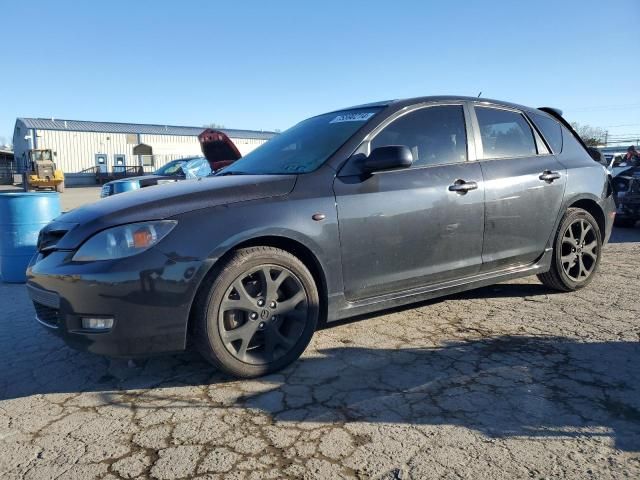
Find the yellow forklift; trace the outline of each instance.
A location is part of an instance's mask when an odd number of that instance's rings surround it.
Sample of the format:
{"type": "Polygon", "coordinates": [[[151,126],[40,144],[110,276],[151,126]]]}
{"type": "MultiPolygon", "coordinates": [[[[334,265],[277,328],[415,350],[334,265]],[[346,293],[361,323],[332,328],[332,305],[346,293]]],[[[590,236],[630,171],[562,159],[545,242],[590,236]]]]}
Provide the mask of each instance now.
{"type": "Polygon", "coordinates": [[[57,169],[56,165],[53,160],[53,152],[49,149],[33,149],[29,151],[29,162],[27,170],[24,175],[23,185],[25,191],[49,188],[61,193],[64,192],[65,187],[63,171],[57,169]]]}

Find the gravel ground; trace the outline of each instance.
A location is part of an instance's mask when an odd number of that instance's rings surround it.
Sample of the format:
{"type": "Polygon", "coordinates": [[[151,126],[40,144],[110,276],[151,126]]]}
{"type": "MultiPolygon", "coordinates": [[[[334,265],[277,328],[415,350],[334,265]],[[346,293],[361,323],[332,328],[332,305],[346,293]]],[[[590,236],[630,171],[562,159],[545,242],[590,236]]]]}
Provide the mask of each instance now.
{"type": "Polygon", "coordinates": [[[214,371],[193,353],[151,359],[130,368],[123,360],[111,360],[71,350],[36,324],[23,285],[0,285],[0,432],[0,478],[158,478],[415,478],[640,478],[640,327],[638,302],[640,255],[637,231],[615,233],[620,242],[607,247],[599,275],[587,289],[569,295],[550,292],[532,277],[337,325],[318,332],[303,358],[284,372],[253,381],[235,381],[214,371]]]}

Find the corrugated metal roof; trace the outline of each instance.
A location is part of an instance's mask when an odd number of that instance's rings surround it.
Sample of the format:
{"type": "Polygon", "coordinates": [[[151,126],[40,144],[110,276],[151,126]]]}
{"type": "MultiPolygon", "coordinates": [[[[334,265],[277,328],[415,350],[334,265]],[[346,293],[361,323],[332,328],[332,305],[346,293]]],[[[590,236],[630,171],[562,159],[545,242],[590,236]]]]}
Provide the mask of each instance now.
{"type": "MultiPolygon", "coordinates": [[[[85,132],[118,133],[145,134],[158,135],[175,135],[196,136],[206,129],[205,127],[174,126],[170,125],[137,124],[110,122],[102,122],[56,119],[32,118],[18,118],[17,120],[23,122],[26,127],[43,130],[81,131],[85,132]]],[[[277,134],[274,132],[249,130],[231,129],[221,128],[220,130],[232,138],[269,139],[277,134]]]]}

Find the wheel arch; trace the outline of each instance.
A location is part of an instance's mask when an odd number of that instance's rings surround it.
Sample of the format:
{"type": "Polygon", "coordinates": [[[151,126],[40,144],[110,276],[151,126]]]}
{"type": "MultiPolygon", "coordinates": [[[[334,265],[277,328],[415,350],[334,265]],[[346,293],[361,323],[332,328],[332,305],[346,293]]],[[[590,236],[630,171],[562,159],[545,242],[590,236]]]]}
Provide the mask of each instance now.
{"type": "Polygon", "coordinates": [[[297,257],[310,271],[317,285],[320,301],[320,314],[319,327],[326,323],[328,308],[328,288],[326,274],[325,270],[322,265],[317,256],[310,247],[299,241],[289,237],[274,235],[264,235],[245,240],[235,244],[226,250],[210,268],[202,278],[198,286],[196,293],[190,307],[187,329],[187,333],[191,334],[193,331],[195,307],[200,296],[206,294],[204,286],[208,284],[207,280],[216,273],[220,267],[232,253],[240,249],[245,248],[259,246],[264,246],[278,248],[287,252],[297,257]]]}
{"type": "Polygon", "coordinates": [[[604,242],[606,231],[606,219],[605,214],[602,208],[599,203],[594,200],[590,198],[582,198],[572,202],[567,208],[580,208],[586,211],[592,215],[596,221],[600,230],[601,235],[604,242]]]}

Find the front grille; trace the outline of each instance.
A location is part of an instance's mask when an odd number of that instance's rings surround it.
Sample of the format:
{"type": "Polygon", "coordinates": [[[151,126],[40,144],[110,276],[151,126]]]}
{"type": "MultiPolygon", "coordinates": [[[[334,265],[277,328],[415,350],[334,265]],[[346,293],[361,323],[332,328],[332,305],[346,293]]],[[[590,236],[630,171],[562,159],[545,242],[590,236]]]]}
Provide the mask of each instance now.
{"type": "Polygon", "coordinates": [[[34,301],[33,303],[36,312],[36,316],[37,320],[46,325],[55,328],[59,327],[60,318],[60,314],[58,309],[52,308],[39,303],[34,301]]]}
{"type": "Polygon", "coordinates": [[[50,291],[39,288],[34,286],[30,284],[27,284],[27,290],[29,294],[32,301],[48,307],[54,309],[59,309],[60,303],[60,299],[59,295],[55,292],[50,291]]]}
{"type": "Polygon", "coordinates": [[[41,230],[39,234],[37,247],[40,252],[47,250],[53,249],[64,235],[68,232],[65,230],[45,229],[41,230]]]}

